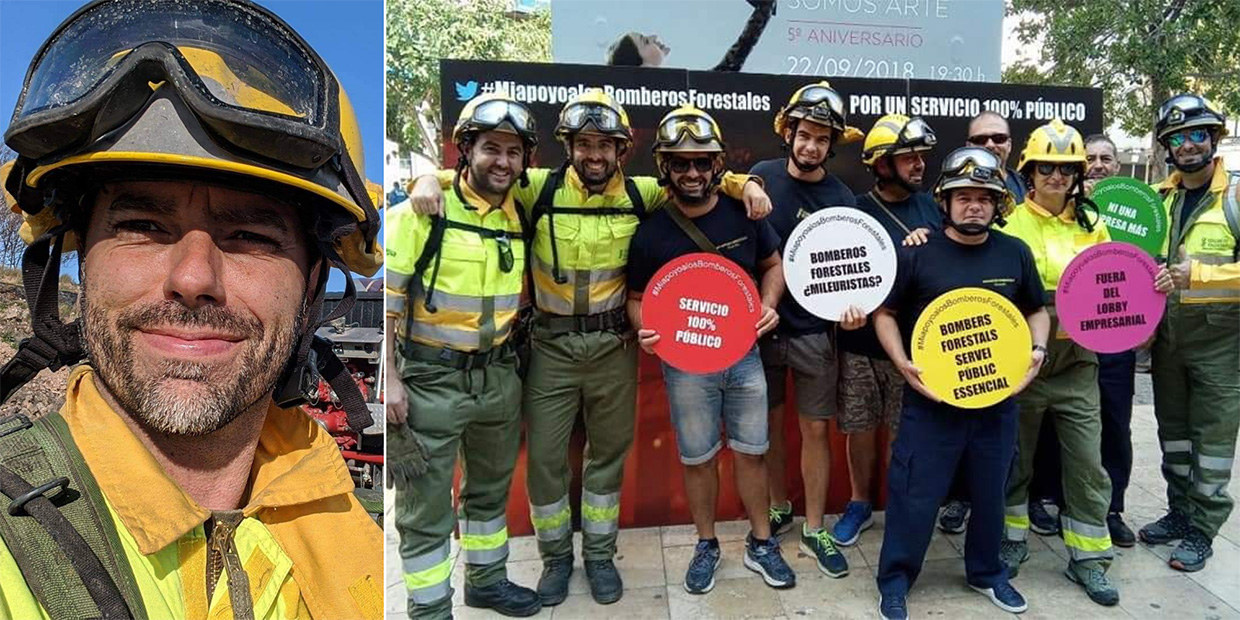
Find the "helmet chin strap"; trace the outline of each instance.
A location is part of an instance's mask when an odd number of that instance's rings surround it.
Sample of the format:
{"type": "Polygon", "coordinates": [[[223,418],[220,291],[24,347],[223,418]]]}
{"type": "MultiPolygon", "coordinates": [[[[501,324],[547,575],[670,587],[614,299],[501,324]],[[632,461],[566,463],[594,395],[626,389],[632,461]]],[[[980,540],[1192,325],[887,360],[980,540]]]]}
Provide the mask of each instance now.
{"type": "Polygon", "coordinates": [[[885,176],[879,173],[877,167],[874,168],[874,173],[877,179],[881,183],[893,183],[906,191],[911,195],[919,191],[920,187],[915,186],[906,180],[896,172],[895,167],[894,156],[885,154],[884,158],[888,163],[888,167],[894,173],[888,176],[885,176]]]}

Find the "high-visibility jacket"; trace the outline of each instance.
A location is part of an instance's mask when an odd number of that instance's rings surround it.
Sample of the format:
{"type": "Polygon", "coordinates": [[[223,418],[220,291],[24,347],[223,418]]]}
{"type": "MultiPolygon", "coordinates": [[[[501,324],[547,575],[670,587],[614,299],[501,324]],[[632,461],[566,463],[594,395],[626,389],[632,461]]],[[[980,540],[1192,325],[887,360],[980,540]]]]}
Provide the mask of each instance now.
{"type": "Polygon", "coordinates": [[[1074,205],[1069,205],[1056,217],[1029,197],[1024,200],[1007,219],[1003,232],[1018,237],[1026,243],[1032,251],[1044,290],[1053,291],[1057,288],[1065,268],[1081,252],[1096,244],[1110,241],[1110,235],[1104,223],[1099,219],[1092,232],[1084,229],[1077,223],[1074,205]]]}
{"type": "MultiPolygon", "coordinates": [[[[213,515],[183,492],[98,391],[93,369],[83,364],[70,373],[66,403],[59,414],[106,504],[99,513],[110,518],[121,551],[116,555],[132,575],[144,608],[133,613],[150,618],[235,618],[245,613],[234,609],[230,584],[247,582],[254,618],[271,620],[315,618],[380,618],[383,613],[383,538],[380,530],[352,495],[354,485],[333,438],[301,410],[270,407],[254,455],[242,518],[231,535],[237,561],[211,567],[203,523],[213,515]],[[218,577],[209,600],[207,594],[208,570],[218,577]],[[240,567],[245,576],[233,574],[229,564],[240,567]]],[[[19,569],[9,544],[0,540],[0,619],[27,620],[49,618],[19,569]]],[[[213,531],[213,540],[226,528],[218,525],[213,531]]]]}
{"type": "Polygon", "coordinates": [[[1229,223],[1226,209],[1232,209],[1233,219],[1240,220],[1236,212],[1240,207],[1234,198],[1229,205],[1225,197],[1236,190],[1237,177],[1229,177],[1221,158],[1214,159],[1214,174],[1208,190],[1184,227],[1180,227],[1184,198],[1187,191],[1181,185],[1183,174],[1174,170],[1165,180],[1153,186],[1164,198],[1164,206],[1168,218],[1170,232],[1163,245],[1163,254],[1172,263],[1179,262],[1179,249],[1182,245],[1191,262],[1190,285],[1187,290],[1177,290],[1173,293],[1183,304],[1240,304],[1240,264],[1237,260],[1238,242],[1236,225],[1229,223]]]}
{"type": "MultiPolygon", "coordinates": [[[[626,177],[618,170],[601,193],[591,194],[572,167],[568,166],[563,171],[542,168],[528,170],[528,187],[514,186],[512,194],[533,230],[531,265],[536,307],[543,312],[559,315],[591,315],[623,307],[626,299],[625,271],[630,243],[642,218],[651,211],[664,207],[672,202],[668,192],[652,177],[626,177]],[[537,204],[546,184],[556,176],[563,180],[554,193],[550,205],[537,204]],[[625,182],[631,182],[644,205],[634,205],[625,182]]],[[[758,177],[725,172],[719,190],[737,199],[742,197],[744,184],[758,177]]],[[[453,178],[453,171],[439,171],[436,176],[447,194],[453,178]]]]}
{"type": "Polygon", "coordinates": [[[444,216],[416,215],[407,201],[387,211],[386,279],[386,315],[398,318],[396,336],[425,345],[468,352],[486,351],[506,342],[517,316],[524,279],[526,252],[519,216],[511,192],[498,207],[491,205],[470,188],[463,175],[444,195],[444,216]],[[422,273],[414,280],[418,259],[424,260],[422,273]],[[444,227],[437,236],[435,226],[444,227]],[[442,235],[437,244],[433,238],[442,235]]]}

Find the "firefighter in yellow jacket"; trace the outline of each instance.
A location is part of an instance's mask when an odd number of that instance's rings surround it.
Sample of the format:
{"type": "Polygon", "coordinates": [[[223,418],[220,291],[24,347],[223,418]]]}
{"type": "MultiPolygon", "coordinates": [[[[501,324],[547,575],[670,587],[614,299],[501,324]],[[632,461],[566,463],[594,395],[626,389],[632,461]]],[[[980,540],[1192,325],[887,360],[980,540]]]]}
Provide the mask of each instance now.
{"type": "MultiPolygon", "coordinates": [[[[1054,336],[1048,343],[1046,358],[1037,378],[1017,397],[1021,412],[1018,456],[1008,483],[1005,514],[1005,539],[1000,550],[1012,578],[1029,556],[1026,539],[1029,531],[1028,488],[1033,475],[1034,455],[1044,416],[1053,416],[1063,460],[1063,487],[1067,503],[1060,516],[1069,562],[1065,576],[1082,586],[1091,600],[1106,607],[1119,603],[1119,592],[1106,573],[1114,555],[1106,520],[1111,498],[1110,480],[1102,465],[1100,449],[1102,426],[1096,355],[1068,339],[1052,311],[1054,336]]],[[[1017,168],[1031,190],[1009,218],[1004,231],[1023,240],[1032,250],[1045,291],[1051,298],[1067,265],[1082,251],[1111,239],[1094,205],[1085,198],[1084,183],[1086,149],[1079,131],[1057,119],[1032,131],[1017,168]]],[[[1171,277],[1163,269],[1156,284],[1169,291],[1171,277]]]]}
{"type": "Polygon", "coordinates": [[[335,77],[314,50],[273,13],[244,1],[195,3],[194,22],[211,28],[186,28],[185,6],[117,0],[89,4],[72,15],[49,37],[32,62],[4,141],[19,155],[3,174],[13,209],[26,217],[21,234],[30,245],[23,259],[34,333],[0,371],[0,399],[42,369],[85,362],[70,373],[63,409],[36,421],[21,415],[0,419],[0,583],[0,618],[380,618],[383,613],[382,533],[353,496],[353,483],[332,437],[295,405],[321,368],[350,410],[351,427],[372,422],[351,378],[329,349],[313,341],[330,268],[373,275],[381,265],[374,187],[366,184],[358,122],[335,77]],[[78,251],[83,319],[66,325],[57,314],[61,251],[78,251]]]}
{"type": "Polygon", "coordinates": [[[1173,569],[1192,572],[1202,569],[1212,553],[1212,541],[1233,510],[1233,501],[1226,489],[1230,480],[1240,415],[1240,267],[1237,261],[1240,233],[1237,177],[1228,175],[1215,152],[1226,132],[1224,116],[1200,96],[1186,94],[1174,96],[1161,106],[1155,129],[1158,140],[1167,148],[1174,171],[1156,188],[1164,198],[1170,233],[1164,248],[1175,286],[1152,347],[1152,375],[1158,432],[1163,454],[1162,473],[1168,484],[1168,514],[1139,530],[1140,539],[1152,545],[1181,541],[1168,560],[1173,569]]]}
{"type": "MultiPolygon", "coordinates": [[[[544,605],[557,605],[566,598],[573,565],[569,443],[576,419],[583,417],[587,438],[582,480],[581,522],[584,564],[592,596],[600,605],[619,601],[624,589],[613,559],[616,552],[624,462],[634,435],[638,350],[625,311],[625,274],[630,240],[645,215],[668,204],[667,193],[655,178],[624,176],[619,163],[633,143],[626,111],[600,89],[588,89],[565,104],[554,131],[569,157],[559,169],[530,169],[528,186],[514,187],[513,194],[523,209],[532,237],[531,265],[534,305],[530,362],[524,386],[530,510],[544,567],[537,589],[544,605]]],[[[746,199],[753,217],[769,213],[769,201],[760,186],[744,175],[727,175],[722,183],[724,191],[746,199]]],[[[432,177],[419,179],[411,196],[415,211],[441,210],[442,188],[450,183],[450,174],[440,172],[438,182],[432,177]]]]}
{"type": "Polygon", "coordinates": [[[518,617],[536,614],[542,607],[535,592],[507,580],[508,535],[505,514],[509,487],[519,448],[521,383],[512,338],[524,283],[526,252],[517,208],[510,190],[522,178],[538,139],[535,122],[526,106],[500,93],[478,96],[465,105],[451,135],[461,158],[441,215],[415,215],[407,201],[389,210],[386,288],[389,360],[396,372],[387,395],[389,437],[404,424],[427,449],[427,470],[397,494],[396,517],[410,615],[414,618],[450,618],[452,606],[450,537],[453,529],[452,492],[454,469],[459,452],[463,477],[459,497],[460,546],[466,562],[464,604],[518,617]]]}

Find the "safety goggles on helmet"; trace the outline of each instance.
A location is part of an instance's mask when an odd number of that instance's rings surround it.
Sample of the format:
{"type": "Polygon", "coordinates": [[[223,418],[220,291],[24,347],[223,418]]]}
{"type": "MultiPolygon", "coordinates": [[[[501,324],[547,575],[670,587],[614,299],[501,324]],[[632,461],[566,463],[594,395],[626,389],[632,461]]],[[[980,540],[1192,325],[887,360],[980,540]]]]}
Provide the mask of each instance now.
{"type": "Polygon", "coordinates": [[[788,116],[792,118],[804,118],[836,128],[843,128],[846,119],[844,102],[841,96],[831,88],[815,85],[803,89],[795,101],[791,103],[788,116]]]}
{"type": "Polygon", "coordinates": [[[500,99],[483,102],[474,108],[469,118],[465,120],[462,126],[462,130],[485,131],[500,129],[506,124],[523,139],[532,143],[537,141],[537,126],[534,118],[527,107],[519,103],[500,99]]]}
{"type": "Polygon", "coordinates": [[[715,141],[722,143],[722,138],[716,130],[714,123],[706,117],[692,115],[683,115],[672,117],[664,120],[657,129],[656,140],[656,147],[664,145],[676,145],[687,135],[697,142],[704,143],[715,141]]]}
{"type": "Polygon", "coordinates": [[[6,139],[21,155],[35,159],[83,146],[118,128],[139,113],[157,88],[174,88],[204,125],[230,146],[302,169],[316,169],[344,150],[339,135],[339,86],[319,56],[285,23],[261,7],[238,0],[98,0],[73,13],[44,44],[31,63],[6,139]]]}
{"type": "Polygon", "coordinates": [[[1178,148],[1184,145],[1185,141],[1190,141],[1196,144],[1203,144],[1210,138],[1210,134],[1208,130],[1200,128],[1195,129],[1183,130],[1172,134],[1167,137],[1167,144],[1172,148],[1178,148]]]}
{"type": "Polygon", "coordinates": [[[942,172],[935,186],[935,193],[959,187],[983,187],[1006,194],[1006,188],[1004,181],[1002,164],[998,157],[983,148],[977,147],[962,147],[949,154],[943,163],[942,172]]]}
{"type": "Polygon", "coordinates": [[[573,133],[581,131],[591,123],[597,131],[606,134],[621,134],[627,138],[629,134],[629,129],[625,124],[617,111],[610,107],[602,104],[590,102],[583,102],[569,105],[562,111],[557,132],[573,133]]]}
{"type": "Polygon", "coordinates": [[[937,143],[937,138],[930,126],[921,117],[914,117],[907,122],[898,134],[896,143],[891,148],[890,153],[896,154],[913,150],[924,150],[919,148],[929,149],[937,143]]]}
{"type": "Polygon", "coordinates": [[[1184,127],[1205,125],[1212,126],[1224,126],[1224,118],[1218,111],[1210,107],[1208,103],[1200,96],[1191,94],[1183,94],[1172,97],[1162,104],[1159,109],[1156,125],[1156,134],[1159,139],[1163,139],[1170,133],[1184,127]]]}

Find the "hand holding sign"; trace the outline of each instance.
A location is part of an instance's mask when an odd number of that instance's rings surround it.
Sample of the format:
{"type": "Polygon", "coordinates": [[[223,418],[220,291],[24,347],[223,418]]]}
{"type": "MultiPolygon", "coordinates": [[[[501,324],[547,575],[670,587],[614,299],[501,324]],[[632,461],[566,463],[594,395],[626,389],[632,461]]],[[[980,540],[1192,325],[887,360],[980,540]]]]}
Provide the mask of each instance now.
{"type": "Polygon", "coordinates": [[[1156,278],[1161,271],[1156,263],[1138,247],[1126,243],[1110,242],[1096,245],[1079,254],[1065,269],[1056,291],[1056,306],[1061,327],[1074,342],[1089,350],[1102,353],[1118,353],[1137,347],[1154,333],[1165,308],[1165,294],[1156,290],[1156,278]]]}
{"type": "Polygon", "coordinates": [[[1152,256],[1157,256],[1162,250],[1163,240],[1167,234],[1167,217],[1160,197],[1154,190],[1144,183],[1129,177],[1112,177],[1097,182],[1090,198],[1095,202],[1113,240],[1132,243],[1152,256]]]}
{"type": "Polygon", "coordinates": [[[868,314],[877,308],[891,290],[896,270],[895,247],[883,227],[871,216],[857,209],[842,207],[833,207],[818,211],[805,218],[792,232],[784,249],[783,266],[788,289],[796,301],[809,312],[826,320],[841,321],[848,306],[856,306],[868,314]]]}
{"type": "Polygon", "coordinates": [[[765,314],[757,289],[749,275],[735,263],[721,256],[704,253],[694,253],[680,257],[663,266],[652,278],[643,296],[641,313],[644,330],[639,331],[639,340],[643,348],[657,355],[668,364],[682,371],[703,374],[721,371],[736,363],[752,348],[760,329],[773,327],[778,320],[765,314]]]}

